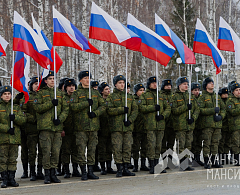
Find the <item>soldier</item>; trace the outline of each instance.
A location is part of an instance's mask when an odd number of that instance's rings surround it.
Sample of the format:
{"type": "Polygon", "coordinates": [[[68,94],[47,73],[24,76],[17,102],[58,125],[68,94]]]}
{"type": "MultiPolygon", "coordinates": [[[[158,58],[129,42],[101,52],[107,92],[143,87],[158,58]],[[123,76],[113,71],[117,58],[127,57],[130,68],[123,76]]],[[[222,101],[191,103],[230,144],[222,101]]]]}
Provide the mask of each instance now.
{"type": "Polygon", "coordinates": [[[93,171],[93,167],[95,163],[95,153],[96,147],[98,143],[98,139],[97,134],[100,127],[99,117],[104,113],[106,109],[104,101],[98,91],[91,88],[91,99],[89,99],[89,71],[82,71],[78,74],[78,78],[80,82],[77,90],[73,94],[73,100],[70,106],[73,112],[74,124],[78,154],[77,159],[81,169],[82,175],[82,180],[93,179],[99,179],[99,176],[94,175],[93,171]],[[87,149],[87,160],[85,155],[86,147],[87,149]],[[86,170],[86,163],[88,166],[88,173],[86,170]],[[91,107],[91,113],[90,110],[90,105],[91,107]]]}
{"type": "Polygon", "coordinates": [[[99,82],[97,81],[91,81],[91,87],[96,90],[98,90],[99,82]]]}
{"type": "MultiPolygon", "coordinates": [[[[160,153],[161,153],[162,141],[164,134],[165,126],[165,122],[170,115],[171,111],[171,108],[167,101],[161,96],[159,92],[157,92],[157,85],[156,78],[157,77],[153,76],[149,78],[148,77],[146,89],[147,88],[146,92],[141,95],[139,99],[139,111],[142,112],[145,118],[144,123],[144,129],[147,133],[147,156],[150,163],[150,168],[149,172],[150,174],[154,174],[154,167],[159,163],[160,153]],[[159,93],[159,104],[157,104],[157,93],[159,93]],[[159,112],[159,115],[156,113],[159,112]]],[[[162,173],[166,173],[166,170],[163,170],[162,173]]]]}
{"type": "MultiPolygon", "coordinates": [[[[61,157],[64,168],[63,168],[65,172],[64,177],[65,178],[70,178],[70,173],[69,169],[70,157],[71,156],[72,165],[73,167],[73,171],[72,176],[75,177],[81,177],[81,175],[78,170],[77,153],[76,138],[74,134],[73,118],[73,114],[71,108],[69,108],[69,113],[67,118],[64,122],[63,125],[64,125],[63,129],[65,133],[65,135],[62,139],[62,150],[61,157]]],[[[65,96],[66,102],[67,100],[68,106],[73,100],[72,95],[75,90],[77,89],[77,85],[74,79],[66,79],[64,82],[65,96]]]]}
{"type": "Polygon", "coordinates": [[[66,77],[61,79],[60,80],[58,87],[59,91],[61,91],[65,93],[64,86],[64,84],[65,80],[70,79],[66,77]]]}
{"type": "MultiPolygon", "coordinates": [[[[133,172],[138,172],[138,167],[139,153],[141,149],[141,165],[140,170],[145,171],[149,171],[149,169],[146,165],[146,160],[147,154],[146,156],[147,148],[147,134],[145,130],[144,132],[144,115],[140,112],[138,112],[138,114],[137,118],[134,123],[133,137],[132,154],[134,161],[134,165],[133,172]]],[[[134,93],[134,99],[137,105],[142,102],[139,99],[142,94],[145,90],[145,86],[141,83],[137,84],[136,84],[133,89],[134,93]]]]}
{"type": "Polygon", "coordinates": [[[203,148],[204,164],[204,168],[209,169],[210,169],[209,160],[210,156],[212,163],[212,167],[218,168],[222,168],[222,166],[215,158],[217,157],[218,151],[218,147],[221,136],[222,121],[226,115],[226,111],[225,106],[223,102],[220,98],[220,96],[218,96],[218,107],[216,107],[216,94],[214,94],[214,81],[209,77],[207,77],[203,82],[203,92],[200,96],[198,100],[198,104],[200,108],[200,120],[199,124],[201,124],[200,128],[202,129],[203,148]]]}
{"type": "Polygon", "coordinates": [[[111,138],[113,149],[113,154],[115,162],[117,166],[117,172],[116,177],[129,176],[134,176],[136,175],[128,170],[128,164],[130,163],[131,153],[131,148],[133,140],[132,137],[132,133],[134,124],[133,124],[136,118],[138,113],[138,109],[136,104],[131,94],[127,94],[127,108],[125,105],[126,92],[125,86],[126,78],[122,75],[118,75],[113,78],[113,83],[114,87],[113,93],[108,96],[107,101],[107,112],[110,117],[109,119],[109,123],[111,131],[111,138]],[[127,119],[126,121],[125,114],[127,114],[127,119]],[[124,169],[122,166],[123,163],[124,169]]]}
{"type": "MultiPolygon", "coordinates": [[[[189,84],[187,77],[179,77],[176,82],[177,88],[177,89],[175,93],[172,97],[173,105],[172,104],[173,123],[173,127],[176,134],[176,139],[178,143],[179,153],[180,154],[187,148],[190,152],[193,139],[193,131],[195,127],[195,121],[197,120],[199,113],[199,108],[198,108],[196,100],[193,98],[191,98],[191,103],[189,104],[188,84],[189,84]],[[191,112],[191,118],[189,118],[189,109],[191,112]]],[[[183,171],[192,171],[195,169],[189,166],[183,171]]],[[[185,161],[186,157],[185,155],[184,157],[180,159],[180,164],[185,161]]],[[[181,165],[180,168],[182,169],[181,165]]]]}
{"type": "MultiPolygon", "coordinates": [[[[191,151],[194,155],[194,159],[197,163],[199,165],[204,166],[204,163],[200,160],[200,156],[202,148],[202,129],[198,128],[201,126],[199,118],[198,119],[195,123],[195,128],[193,132],[193,136],[192,149],[191,151]]],[[[200,83],[196,82],[192,82],[194,83],[191,83],[191,91],[193,98],[195,98],[196,103],[197,101],[200,96],[200,91],[201,87],[200,83]]]]}
{"type": "Polygon", "coordinates": [[[19,185],[15,180],[15,175],[17,167],[18,147],[21,141],[20,132],[20,128],[19,126],[23,125],[26,121],[26,117],[22,112],[19,105],[14,105],[13,110],[13,114],[11,114],[11,100],[12,96],[11,94],[12,90],[10,86],[3,86],[0,90],[1,99],[0,102],[0,158],[0,171],[1,175],[3,182],[2,180],[1,188],[5,188],[8,186],[18,187],[19,185]],[[13,126],[11,129],[11,122],[13,122],[13,126]]]}
{"type": "MultiPolygon", "coordinates": [[[[231,148],[231,136],[229,132],[228,119],[227,114],[226,116],[222,121],[222,125],[221,136],[222,134],[221,140],[220,140],[218,149],[221,159],[222,165],[224,165],[224,161],[226,160],[226,164],[231,164],[228,161],[228,154],[231,148]]],[[[226,106],[227,106],[226,103],[228,99],[228,88],[226,87],[222,88],[221,88],[218,93],[221,97],[222,100],[225,105],[226,106]]]]}
{"type": "Polygon", "coordinates": [[[21,100],[20,106],[23,112],[26,114],[27,118],[27,122],[25,126],[24,127],[27,138],[28,157],[28,159],[30,167],[30,177],[31,175],[30,181],[36,181],[36,179],[44,179],[44,176],[42,172],[42,151],[40,147],[39,146],[39,132],[37,128],[36,112],[35,111],[33,107],[33,102],[36,97],[37,93],[38,85],[38,77],[33,77],[30,81],[29,90],[29,101],[25,104],[24,105],[25,99],[24,97],[22,101],[21,100]],[[38,147],[38,161],[37,170],[37,174],[36,176],[35,168],[35,164],[37,152],[37,145],[38,147]]]}
{"type": "Polygon", "coordinates": [[[39,141],[41,149],[43,154],[43,158],[42,162],[45,173],[45,177],[44,184],[50,184],[51,182],[58,183],[62,182],[56,177],[56,169],[58,165],[59,158],[60,148],[62,144],[62,137],[60,137],[64,135],[63,127],[63,123],[66,119],[68,115],[69,107],[68,109],[67,103],[63,96],[62,92],[57,90],[57,99],[54,99],[54,72],[49,70],[49,73],[44,79],[46,86],[39,90],[36,97],[34,101],[33,107],[37,113],[37,128],[40,132],[39,137],[39,141]],[[57,106],[57,119],[55,119],[55,106],[57,106]]]}
{"type": "MultiPolygon", "coordinates": [[[[111,132],[109,126],[109,115],[108,117],[106,110],[103,115],[100,116],[100,128],[98,136],[99,141],[98,146],[99,151],[98,155],[98,159],[100,163],[101,167],[101,175],[105,175],[108,173],[114,174],[118,173],[111,168],[112,156],[112,151],[111,136],[111,132]],[[105,167],[105,166],[105,162],[107,166],[107,171],[105,167]]],[[[110,89],[108,84],[106,82],[102,82],[98,87],[98,90],[99,92],[102,96],[105,102],[107,98],[110,93],[110,89]]]]}
{"type": "MultiPolygon", "coordinates": [[[[172,118],[171,113],[170,115],[166,122],[166,128],[164,132],[164,136],[162,142],[162,148],[161,153],[163,154],[166,150],[170,149],[173,150],[173,148],[175,141],[175,132],[172,125],[172,118]]],[[[173,94],[172,89],[172,80],[170,79],[166,79],[162,81],[161,89],[160,93],[163,98],[169,103],[172,102],[171,99],[173,94]]],[[[171,159],[171,161],[168,161],[168,165],[172,164],[172,155],[168,157],[171,159]]],[[[169,168],[169,167],[170,166],[166,167],[169,168]]]]}
{"type": "Polygon", "coordinates": [[[228,83],[228,87],[227,87],[230,94],[231,96],[232,94],[231,86],[233,86],[231,85],[238,83],[234,80],[228,83]]]}
{"type": "Polygon", "coordinates": [[[127,82],[127,93],[130,93],[131,86],[129,82],[127,82]]]}

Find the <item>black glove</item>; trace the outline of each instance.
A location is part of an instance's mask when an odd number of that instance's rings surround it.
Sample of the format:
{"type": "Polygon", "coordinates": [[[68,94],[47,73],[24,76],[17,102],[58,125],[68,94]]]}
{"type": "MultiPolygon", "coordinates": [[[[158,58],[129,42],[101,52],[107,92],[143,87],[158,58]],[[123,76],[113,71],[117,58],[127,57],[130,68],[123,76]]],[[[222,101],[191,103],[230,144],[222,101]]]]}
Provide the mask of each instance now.
{"type": "Polygon", "coordinates": [[[93,112],[88,112],[89,119],[90,117],[91,119],[96,117],[96,114],[93,112]]]}
{"type": "Polygon", "coordinates": [[[53,122],[55,126],[57,126],[61,123],[59,119],[55,119],[54,117],[53,122]]]}
{"type": "Polygon", "coordinates": [[[15,135],[15,131],[14,133],[15,130],[15,127],[11,128],[6,132],[11,135],[15,135]]]}
{"type": "Polygon", "coordinates": [[[219,107],[215,107],[215,113],[219,113],[220,112],[220,108],[219,107]]]}
{"type": "Polygon", "coordinates": [[[124,126],[128,127],[129,126],[132,124],[129,120],[125,121],[124,119],[124,126]]]}
{"type": "Polygon", "coordinates": [[[192,108],[192,103],[188,104],[187,103],[188,110],[191,110],[192,108]]]}
{"type": "Polygon", "coordinates": [[[58,99],[53,99],[52,102],[53,106],[58,106],[58,99]]]}
{"type": "Polygon", "coordinates": [[[155,105],[155,109],[156,111],[160,111],[160,105],[155,105]]]}
{"type": "Polygon", "coordinates": [[[188,117],[187,121],[190,126],[193,122],[194,124],[194,119],[192,118],[189,119],[188,117]]]}
{"type": "Polygon", "coordinates": [[[20,93],[16,95],[16,99],[20,99],[19,100],[23,98],[24,94],[22,91],[21,93],[20,93]]]}
{"type": "Polygon", "coordinates": [[[10,121],[14,121],[15,119],[15,114],[9,114],[10,120],[10,121]]]}
{"type": "Polygon", "coordinates": [[[214,117],[214,121],[217,122],[221,121],[222,120],[222,116],[220,115],[216,116],[215,114],[214,117]]]}
{"type": "Polygon", "coordinates": [[[128,114],[129,108],[128,107],[124,107],[124,114],[128,114]]]}
{"type": "Polygon", "coordinates": [[[155,117],[157,121],[163,120],[164,118],[164,116],[162,115],[156,115],[155,117]]]}
{"type": "Polygon", "coordinates": [[[87,100],[89,104],[89,106],[92,106],[93,104],[93,100],[91,99],[87,99],[87,100]]]}

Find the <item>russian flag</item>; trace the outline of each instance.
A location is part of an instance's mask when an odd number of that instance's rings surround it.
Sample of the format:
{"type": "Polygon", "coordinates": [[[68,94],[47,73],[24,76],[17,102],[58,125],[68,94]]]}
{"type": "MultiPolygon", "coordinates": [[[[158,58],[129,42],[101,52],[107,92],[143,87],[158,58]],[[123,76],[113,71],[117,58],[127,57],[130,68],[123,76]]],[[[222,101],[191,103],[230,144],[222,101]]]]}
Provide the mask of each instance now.
{"type": "MultiPolygon", "coordinates": [[[[51,66],[51,70],[54,70],[54,49],[52,45],[44,33],[41,29],[40,27],[35,20],[33,16],[33,12],[32,14],[33,28],[34,30],[39,36],[47,45],[51,52],[51,56],[53,60],[50,65],[51,66]]],[[[61,66],[63,62],[55,50],[56,67],[56,71],[55,69],[56,73],[57,73],[61,66]]]]}
{"type": "Polygon", "coordinates": [[[155,12],[155,30],[158,35],[159,35],[174,47],[177,48],[178,51],[183,63],[186,64],[196,64],[196,60],[194,54],[181,40],[169,27],[155,12]]]}
{"type": "Polygon", "coordinates": [[[141,38],[133,32],[118,21],[112,17],[103,10],[93,2],[92,3],[91,15],[89,33],[89,38],[108,42],[113,43],[124,46],[128,49],[136,51],[139,51],[141,44],[141,38]]]}
{"type": "Polygon", "coordinates": [[[38,64],[44,68],[45,68],[52,62],[51,53],[51,52],[46,43],[41,40],[37,34],[21,16],[15,11],[14,12],[14,18],[13,39],[13,50],[15,51],[19,51],[23,52],[34,59],[38,64]]]}
{"type": "Polygon", "coordinates": [[[76,49],[81,50],[92,53],[99,54],[100,54],[100,51],[90,44],[90,43],[76,27],[68,20],[53,7],[53,29],[54,33],[53,40],[53,46],[61,46],[72,47],[76,49]]]}
{"type": "MultiPolygon", "coordinates": [[[[25,54],[22,52],[16,52],[16,54],[14,66],[14,71],[13,86],[17,91],[22,92],[24,93],[25,99],[25,103],[27,103],[29,99],[28,84],[28,83],[30,79],[28,75],[29,75],[30,67],[30,57],[25,54]]],[[[12,83],[12,78],[11,81],[12,83]]]]}
{"type": "Polygon", "coordinates": [[[156,61],[165,66],[167,66],[167,65],[175,51],[175,48],[165,40],[153,31],[140,22],[133,16],[129,13],[128,14],[127,24],[128,22],[128,28],[138,35],[142,40],[140,50],[142,53],[142,55],[148,58],[156,61]]]}
{"type": "Polygon", "coordinates": [[[8,44],[9,44],[0,34],[0,58],[2,56],[6,56],[6,55],[5,51],[8,44]]]}
{"type": "Polygon", "coordinates": [[[219,29],[218,46],[219,49],[222,50],[228,51],[235,52],[235,63],[238,65],[240,65],[240,54],[239,56],[240,50],[240,40],[238,36],[237,35],[226,21],[221,17],[220,18],[219,29]]]}
{"type": "Polygon", "coordinates": [[[199,18],[197,18],[196,28],[195,33],[194,39],[193,50],[195,53],[198,53],[206,55],[211,56],[213,60],[213,62],[216,68],[216,74],[220,73],[221,71],[219,67],[222,65],[226,65],[227,64],[225,59],[219,50],[214,43],[210,36],[201,22],[199,18]]]}

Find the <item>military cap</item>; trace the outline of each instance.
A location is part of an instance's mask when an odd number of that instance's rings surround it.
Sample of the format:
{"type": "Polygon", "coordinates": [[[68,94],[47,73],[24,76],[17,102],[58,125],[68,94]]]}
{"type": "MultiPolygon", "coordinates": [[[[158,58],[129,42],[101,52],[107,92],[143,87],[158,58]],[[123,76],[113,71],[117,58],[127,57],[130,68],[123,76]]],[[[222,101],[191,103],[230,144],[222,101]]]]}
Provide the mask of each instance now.
{"type": "Polygon", "coordinates": [[[49,71],[48,75],[44,77],[45,81],[49,76],[54,76],[54,71],[50,70],[49,71]]]}
{"type": "Polygon", "coordinates": [[[59,83],[58,88],[59,89],[61,90],[63,85],[64,85],[65,80],[70,79],[66,77],[64,78],[62,78],[59,83]]]}
{"type": "Polygon", "coordinates": [[[75,84],[75,91],[77,89],[77,85],[75,80],[73,78],[69,78],[65,80],[64,83],[64,90],[67,91],[66,88],[67,90],[67,86],[69,86],[73,84],[74,86],[75,84]]]}
{"type": "Polygon", "coordinates": [[[231,92],[233,93],[235,89],[240,88],[240,84],[239,83],[235,83],[231,85],[231,92]]]}
{"type": "Polygon", "coordinates": [[[171,85],[172,87],[172,80],[170,79],[166,79],[162,81],[161,90],[164,90],[164,87],[167,85],[171,85]]]}
{"type": "Polygon", "coordinates": [[[133,90],[135,95],[138,91],[139,90],[142,88],[146,89],[145,88],[145,86],[141,83],[134,85],[134,86],[133,90]]]}
{"type": "Polygon", "coordinates": [[[97,81],[91,81],[91,87],[95,87],[99,85],[99,82],[97,81]]]}
{"type": "Polygon", "coordinates": [[[32,85],[36,82],[40,81],[38,80],[40,79],[36,76],[35,76],[31,78],[29,85],[29,90],[32,91],[33,91],[32,85]]]}
{"type": "Polygon", "coordinates": [[[220,95],[224,94],[228,94],[228,88],[226,87],[222,88],[221,88],[218,93],[220,95]]]}
{"type": "Polygon", "coordinates": [[[1,97],[4,92],[8,92],[12,93],[12,87],[10,86],[1,86],[0,91],[0,95],[1,97]]]}
{"type": "Polygon", "coordinates": [[[0,88],[2,85],[1,80],[0,82],[0,88]]]}
{"type": "Polygon", "coordinates": [[[127,82],[127,88],[131,88],[131,86],[129,82],[127,82]]]}
{"type": "Polygon", "coordinates": [[[189,81],[187,77],[185,75],[184,77],[180,77],[176,80],[176,84],[178,88],[179,86],[180,85],[185,82],[189,83],[189,81]]]}
{"type": "Polygon", "coordinates": [[[109,87],[108,83],[107,82],[103,82],[98,86],[98,90],[100,94],[103,92],[104,88],[108,86],[109,87]]]}
{"type": "Polygon", "coordinates": [[[213,79],[209,77],[205,78],[207,79],[204,79],[202,86],[203,84],[203,90],[206,90],[206,87],[208,83],[213,82],[214,83],[213,79]]]}
{"type": "Polygon", "coordinates": [[[149,77],[147,80],[147,83],[146,88],[149,89],[150,84],[154,82],[156,82],[156,76],[151,76],[153,77],[149,77]]]}
{"type": "Polygon", "coordinates": [[[114,87],[118,81],[123,80],[125,83],[126,81],[126,80],[125,76],[121,75],[118,75],[113,78],[113,81],[114,87]]]}
{"type": "MultiPolygon", "coordinates": [[[[78,78],[79,82],[82,78],[89,76],[89,71],[87,70],[86,71],[82,71],[78,74],[78,78]]],[[[90,78],[92,78],[92,76],[90,73],[90,78]]]]}
{"type": "Polygon", "coordinates": [[[232,88],[232,84],[234,84],[238,82],[234,80],[228,83],[228,90],[231,94],[232,91],[231,86],[232,88]]]}
{"type": "Polygon", "coordinates": [[[196,82],[192,82],[194,83],[191,83],[191,90],[193,90],[197,88],[201,89],[201,87],[200,83],[196,82]]]}

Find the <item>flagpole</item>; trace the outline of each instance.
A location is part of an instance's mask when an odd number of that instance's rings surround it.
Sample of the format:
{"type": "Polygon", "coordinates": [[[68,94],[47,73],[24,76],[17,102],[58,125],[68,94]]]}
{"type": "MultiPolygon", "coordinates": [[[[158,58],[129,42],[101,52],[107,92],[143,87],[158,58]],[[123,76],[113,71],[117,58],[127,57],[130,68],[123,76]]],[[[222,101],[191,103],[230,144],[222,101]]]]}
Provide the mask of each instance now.
{"type": "MultiPolygon", "coordinates": [[[[159,100],[158,87],[158,63],[156,60],[156,75],[157,89],[157,105],[159,105],[159,100]]],[[[157,111],[157,116],[159,116],[159,111],[157,111]]]]}
{"type": "MultiPolygon", "coordinates": [[[[188,66],[191,66],[191,68],[189,67],[190,74],[189,75],[189,104],[191,104],[191,86],[192,72],[192,63],[191,65],[189,64],[188,66]]],[[[189,110],[189,119],[191,119],[191,110],[189,110]]]]}
{"type": "MultiPolygon", "coordinates": [[[[216,107],[218,107],[218,74],[216,74],[216,107]]],[[[216,113],[216,116],[218,116],[218,113],[216,113]]]]}
{"type": "Polygon", "coordinates": [[[37,71],[38,83],[38,87],[39,85],[39,66],[37,62],[37,71]]]}
{"type": "MultiPolygon", "coordinates": [[[[127,107],[127,80],[128,76],[127,72],[128,60],[128,50],[126,47],[126,75],[125,90],[125,107],[127,107]]],[[[127,121],[127,112],[125,115],[125,121],[127,121]]]]}
{"type": "MultiPolygon", "coordinates": [[[[88,70],[89,74],[89,99],[91,99],[91,73],[90,75],[91,67],[91,56],[89,52],[89,72],[88,70]]],[[[91,111],[91,105],[90,107],[90,113],[91,111]]]]}
{"type": "MultiPolygon", "coordinates": [[[[54,99],[58,99],[56,97],[56,67],[55,52],[55,46],[53,46],[54,52],[53,50],[54,54],[54,99]]],[[[55,106],[55,119],[57,119],[57,106],[55,106]]]]}
{"type": "MultiPolygon", "coordinates": [[[[11,114],[13,114],[13,89],[14,75],[14,52],[13,50],[12,64],[12,91],[11,106],[11,114]]],[[[11,121],[11,128],[13,128],[13,121],[11,121]]]]}

